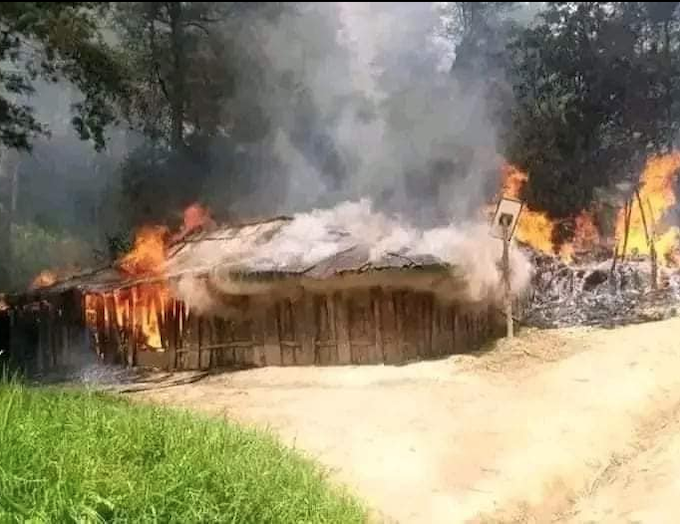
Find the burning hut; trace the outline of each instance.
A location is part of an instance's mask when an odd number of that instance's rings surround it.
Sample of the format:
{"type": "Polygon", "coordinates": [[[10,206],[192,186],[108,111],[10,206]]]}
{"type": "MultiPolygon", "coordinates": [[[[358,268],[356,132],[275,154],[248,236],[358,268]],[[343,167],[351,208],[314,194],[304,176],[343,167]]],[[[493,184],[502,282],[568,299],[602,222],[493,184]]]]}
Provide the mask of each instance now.
{"type": "Polygon", "coordinates": [[[83,273],[7,299],[10,326],[10,351],[15,359],[24,361],[31,371],[40,371],[77,364],[86,350],[105,362],[179,370],[237,366],[264,366],[399,363],[472,350],[496,334],[503,321],[490,297],[472,301],[466,271],[436,256],[405,250],[376,249],[369,239],[359,243],[356,235],[335,226],[324,226],[322,236],[312,223],[284,217],[254,223],[195,229],[167,244],[156,238],[168,233],[157,229],[140,236],[134,251],[117,265],[83,273]],[[163,270],[155,267],[160,255],[163,270]]]}

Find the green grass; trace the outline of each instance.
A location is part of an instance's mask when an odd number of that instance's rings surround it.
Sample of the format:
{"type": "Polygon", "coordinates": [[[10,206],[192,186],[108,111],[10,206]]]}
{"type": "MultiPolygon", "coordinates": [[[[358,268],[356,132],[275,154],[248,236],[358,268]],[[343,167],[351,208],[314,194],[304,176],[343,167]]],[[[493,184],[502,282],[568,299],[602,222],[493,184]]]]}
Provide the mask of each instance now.
{"type": "Polygon", "coordinates": [[[100,393],[47,388],[30,388],[11,382],[0,384],[0,522],[178,522],[283,522],[287,523],[364,522],[366,514],[362,506],[343,491],[327,483],[319,467],[280,444],[270,435],[241,428],[235,425],[178,411],[131,403],[121,398],[100,393]]]}

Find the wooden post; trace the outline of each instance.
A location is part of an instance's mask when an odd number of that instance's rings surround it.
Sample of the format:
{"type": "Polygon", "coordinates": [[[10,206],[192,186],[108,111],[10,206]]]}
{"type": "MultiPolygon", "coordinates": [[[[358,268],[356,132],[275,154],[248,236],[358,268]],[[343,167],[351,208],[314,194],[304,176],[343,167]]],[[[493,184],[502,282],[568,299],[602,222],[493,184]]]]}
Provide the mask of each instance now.
{"type": "Polygon", "coordinates": [[[128,330],[127,361],[128,367],[133,367],[136,363],[137,333],[137,324],[136,320],[137,316],[136,305],[136,287],[129,288],[128,301],[128,314],[125,320],[126,324],[125,328],[128,330]]]}
{"type": "Polygon", "coordinates": [[[503,230],[503,244],[502,269],[504,288],[504,310],[505,308],[507,338],[514,338],[514,329],[512,313],[512,296],[509,254],[510,242],[509,221],[503,220],[501,223],[503,230]]]}
{"type": "Polygon", "coordinates": [[[652,290],[656,290],[658,286],[658,279],[657,270],[658,266],[657,259],[657,254],[655,246],[655,238],[656,234],[655,227],[655,219],[653,214],[653,210],[650,202],[647,198],[648,209],[649,207],[650,227],[649,241],[650,245],[651,269],[651,278],[652,290]]]}
{"type": "Polygon", "coordinates": [[[623,246],[620,254],[622,262],[624,258],[627,246],[627,242],[630,217],[629,206],[630,202],[627,199],[624,203],[623,213],[624,211],[624,239],[618,238],[615,243],[614,252],[610,274],[613,275],[617,262],[619,255],[619,247],[623,246]],[[620,243],[623,239],[623,244],[620,243]]]}
{"type": "Polygon", "coordinates": [[[613,256],[612,263],[610,270],[610,277],[614,273],[618,256],[618,252],[619,246],[618,240],[615,241],[613,256]]]}
{"type": "Polygon", "coordinates": [[[646,238],[646,240],[650,250],[651,274],[651,287],[653,291],[657,289],[657,260],[655,245],[654,218],[652,211],[651,204],[647,201],[649,208],[650,215],[649,218],[649,222],[647,221],[642,200],[638,190],[636,189],[636,195],[638,202],[646,238]]]}
{"type": "Polygon", "coordinates": [[[352,363],[349,323],[349,315],[347,303],[342,292],[334,293],[336,320],[336,330],[338,346],[338,364],[344,365],[352,363]]]}

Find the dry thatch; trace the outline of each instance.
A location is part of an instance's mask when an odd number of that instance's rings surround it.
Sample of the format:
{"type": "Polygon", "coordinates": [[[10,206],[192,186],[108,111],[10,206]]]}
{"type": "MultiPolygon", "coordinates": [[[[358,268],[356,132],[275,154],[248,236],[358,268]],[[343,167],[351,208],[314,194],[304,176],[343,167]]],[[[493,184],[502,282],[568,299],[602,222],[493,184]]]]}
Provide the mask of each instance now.
{"type": "Polygon", "coordinates": [[[380,272],[409,271],[451,275],[448,263],[430,255],[382,252],[378,257],[371,253],[371,246],[358,244],[345,232],[337,230],[329,231],[328,239],[323,242],[313,241],[304,250],[298,245],[287,246],[282,228],[292,220],[285,216],[259,222],[224,226],[211,230],[198,231],[169,248],[165,268],[161,273],[130,276],[112,266],[89,270],[47,286],[10,299],[13,303],[31,301],[72,290],[88,293],[100,293],[166,279],[172,281],[186,276],[199,277],[210,275],[224,279],[253,283],[270,283],[287,280],[324,281],[332,278],[380,272]]]}

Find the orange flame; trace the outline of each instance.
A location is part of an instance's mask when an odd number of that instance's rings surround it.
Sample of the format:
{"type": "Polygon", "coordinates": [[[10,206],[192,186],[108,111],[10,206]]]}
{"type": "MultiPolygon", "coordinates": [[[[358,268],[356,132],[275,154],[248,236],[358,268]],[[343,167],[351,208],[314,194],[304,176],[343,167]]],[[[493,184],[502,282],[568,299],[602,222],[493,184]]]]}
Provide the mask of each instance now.
{"type": "Polygon", "coordinates": [[[524,185],[528,180],[528,175],[510,164],[504,164],[502,168],[503,181],[502,182],[502,196],[505,198],[510,198],[519,199],[524,185]]]}
{"type": "MultiPolygon", "coordinates": [[[[658,156],[649,159],[641,176],[639,195],[644,209],[644,219],[637,198],[633,198],[633,207],[631,212],[627,246],[627,253],[636,252],[642,255],[650,255],[650,247],[645,230],[645,220],[647,225],[647,231],[651,234],[654,230],[654,243],[660,262],[665,263],[669,262],[678,246],[678,242],[680,238],[680,229],[675,226],[666,229],[661,234],[657,231],[659,222],[666,212],[670,208],[677,202],[673,186],[680,168],[680,153],[675,152],[666,155],[658,156]]],[[[616,234],[621,250],[625,235],[625,212],[622,208],[617,215],[616,234]]]]}
{"type": "MultiPolygon", "coordinates": [[[[575,222],[574,241],[557,247],[553,239],[556,223],[548,217],[547,213],[532,210],[525,207],[520,215],[515,234],[517,239],[539,251],[549,254],[559,253],[560,257],[569,262],[576,251],[583,251],[591,248],[599,243],[600,237],[591,212],[583,211],[576,217],[575,222]]],[[[502,191],[502,197],[519,199],[523,188],[528,179],[528,175],[510,164],[505,164],[502,169],[503,174],[502,191]]]]}
{"type": "Polygon", "coordinates": [[[575,218],[574,231],[574,236],[572,242],[566,243],[560,247],[559,254],[563,261],[567,262],[571,262],[575,253],[588,251],[600,244],[600,234],[598,229],[595,224],[593,216],[590,212],[584,210],[575,218]]]}
{"type": "Polygon", "coordinates": [[[184,210],[183,217],[183,224],[179,232],[169,237],[169,229],[163,226],[143,226],[136,233],[133,249],[119,260],[118,265],[123,271],[131,275],[150,274],[157,274],[162,273],[165,264],[168,245],[175,243],[198,229],[213,227],[216,223],[212,220],[209,210],[196,202],[184,210]]]}
{"type": "Polygon", "coordinates": [[[49,270],[43,270],[34,278],[30,286],[30,289],[37,289],[51,286],[57,282],[58,278],[56,272],[49,270]]]}
{"type": "Polygon", "coordinates": [[[99,337],[116,330],[120,335],[121,339],[126,336],[135,336],[137,346],[148,350],[158,350],[163,349],[164,343],[161,333],[161,326],[165,319],[165,311],[170,295],[169,288],[164,283],[142,284],[130,289],[97,295],[88,293],[85,297],[85,310],[87,323],[99,337]]]}
{"type": "Polygon", "coordinates": [[[137,275],[149,273],[158,273],[162,272],[165,262],[166,252],[166,240],[168,233],[168,228],[161,226],[144,226],[137,231],[135,238],[133,249],[119,260],[118,264],[121,269],[127,273],[133,275],[137,275]]]}
{"type": "Polygon", "coordinates": [[[170,242],[173,243],[178,242],[186,236],[195,231],[201,229],[206,229],[214,227],[215,223],[211,216],[209,209],[204,207],[197,203],[194,203],[185,209],[183,213],[183,224],[179,232],[174,235],[173,236],[170,242]]]}
{"type": "Polygon", "coordinates": [[[575,218],[575,234],[573,242],[577,249],[585,250],[594,247],[600,243],[600,235],[598,229],[595,224],[594,219],[591,213],[584,210],[575,218]]]}
{"type": "MultiPolygon", "coordinates": [[[[165,281],[158,283],[144,283],[124,292],[118,292],[101,295],[101,301],[94,295],[87,295],[86,300],[86,313],[89,325],[96,326],[102,323],[109,328],[114,327],[123,333],[132,327],[137,343],[149,349],[161,349],[163,345],[161,327],[164,317],[166,304],[170,298],[170,291],[165,281]]],[[[215,224],[207,209],[198,204],[193,204],[184,211],[182,227],[177,234],[170,236],[168,228],[161,226],[144,226],[136,232],[133,249],[121,258],[117,264],[120,269],[130,275],[144,275],[163,276],[168,246],[198,229],[211,227],[215,224]]]]}
{"type": "MultiPolygon", "coordinates": [[[[534,211],[525,207],[522,211],[516,228],[515,235],[519,241],[529,245],[540,251],[551,254],[555,252],[555,247],[552,240],[554,228],[554,224],[545,213],[534,211]]],[[[502,191],[502,197],[509,198],[519,199],[522,189],[528,178],[527,174],[508,164],[505,164],[502,169],[503,176],[502,191]]]]}
{"type": "Polygon", "coordinates": [[[183,216],[183,233],[189,233],[200,228],[204,228],[214,224],[214,221],[212,220],[210,211],[196,202],[185,209],[183,216]]]}

